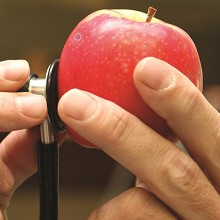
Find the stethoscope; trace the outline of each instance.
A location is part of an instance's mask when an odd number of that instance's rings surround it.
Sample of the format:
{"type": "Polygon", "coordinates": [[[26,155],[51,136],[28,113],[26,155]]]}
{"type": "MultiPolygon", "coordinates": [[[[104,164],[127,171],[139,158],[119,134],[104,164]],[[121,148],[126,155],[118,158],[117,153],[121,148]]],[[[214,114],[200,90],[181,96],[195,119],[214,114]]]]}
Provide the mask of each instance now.
{"type": "Polygon", "coordinates": [[[59,60],[55,60],[52,64],[50,64],[47,70],[45,78],[39,78],[37,74],[31,74],[28,81],[20,91],[21,92],[30,92],[35,94],[42,95],[46,98],[48,111],[48,116],[43,122],[40,126],[41,135],[41,139],[38,148],[38,165],[39,181],[40,213],[39,220],[58,220],[59,184],[59,144],[56,138],[56,134],[65,132],[65,128],[64,125],[60,119],[57,111],[58,99],[58,91],[57,80],[58,72],[59,60]]]}

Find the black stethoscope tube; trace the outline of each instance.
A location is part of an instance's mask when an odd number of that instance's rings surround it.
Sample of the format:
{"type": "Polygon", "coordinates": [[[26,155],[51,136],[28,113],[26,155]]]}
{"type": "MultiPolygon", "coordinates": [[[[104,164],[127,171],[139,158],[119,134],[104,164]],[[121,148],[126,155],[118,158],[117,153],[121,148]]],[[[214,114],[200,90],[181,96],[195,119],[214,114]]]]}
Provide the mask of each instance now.
{"type": "Polygon", "coordinates": [[[40,201],[40,220],[57,220],[58,218],[58,211],[59,189],[59,153],[58,144],[55,142],[51,144],[44,144],[40,143],[38,147],[38,165],[39,179],[40,201]]]}

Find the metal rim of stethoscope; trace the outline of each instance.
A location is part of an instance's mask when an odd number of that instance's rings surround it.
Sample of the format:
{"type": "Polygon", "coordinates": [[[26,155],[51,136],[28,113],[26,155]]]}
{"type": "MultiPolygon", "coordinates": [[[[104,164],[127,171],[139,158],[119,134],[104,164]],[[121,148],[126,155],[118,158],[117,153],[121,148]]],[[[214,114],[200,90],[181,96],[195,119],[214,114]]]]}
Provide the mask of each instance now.
{"type": "Polygon", "coordinates": [[[39,94],[40,93],[37,91],[34,90],[45,90],[41,93],[46,93],[42,95],[44,95],[47,101],[48,114],[49,120],[55,132],[59,133],[63,133],[65,131],[65,127],[60,118],[58,114],[57,108],[59,99],[58,96],[58,75],[59,59],[55,59],[49,66],[46,73],[46,78],[42,79],[38,77],[38,75],[34,73],[30,74],[28,81],[26,83],[18,92],[31,92],[35,93],[39,94]]]}

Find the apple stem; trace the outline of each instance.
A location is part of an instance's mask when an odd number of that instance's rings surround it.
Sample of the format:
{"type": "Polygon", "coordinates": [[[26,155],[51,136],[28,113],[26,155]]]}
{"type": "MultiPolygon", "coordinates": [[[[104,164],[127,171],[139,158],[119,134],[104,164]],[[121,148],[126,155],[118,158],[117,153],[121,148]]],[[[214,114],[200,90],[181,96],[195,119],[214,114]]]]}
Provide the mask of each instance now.
{"type": "Polygon", "coordinates": [[[150,6],[148,9],[146,22],[151,22],[152,18],[153,18],[157,11],[156,9],[150,6]]]}

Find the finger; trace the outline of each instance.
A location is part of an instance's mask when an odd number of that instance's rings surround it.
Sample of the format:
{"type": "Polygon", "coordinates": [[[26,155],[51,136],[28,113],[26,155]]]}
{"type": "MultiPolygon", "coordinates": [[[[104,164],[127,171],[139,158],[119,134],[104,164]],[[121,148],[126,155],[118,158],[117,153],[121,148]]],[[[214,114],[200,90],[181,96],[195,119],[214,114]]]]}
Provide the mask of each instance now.
{"type": "Polygon", "coordinates": [[[3,215],[1,210],[0,213],[0,220],[4,220],[3,215]]]}
{"type": "Polygon", "coordinates": [[[7,60],[9,61],[4,61],[0,62],[0,91],[8,92],[9,91],[16,91],[18,90],[24,85],[28,78],[30,71],[29,64],[24,60],[7,60]]]}
{"type": "Polygon", "coordinates": [[[220,215],[219,205],[220,206],[219,196],[197,165],[193,161],[190,157],[177,148],[174,144],[167,140],[145,125],[132,115],[125,111],[115,104],[86,92],[80,91],[75,89],[66,93],[59,102],[58,109],[60,116],[65,123],[90,142],[102,149],[109,155],[116,160],[141,179],[147,185],[150,190],[169,206],[186,219],[205,219],[209,218],[218,219],[220,215]],[[75,100],[71,103],[69,100],[75,100]]]}
{"type": "MultiPolygon", "coordinates": [[[[9,192],[12,188],[12,187],[14,184],[14,178],[10,170],[4,162],[0,159],[0,180],[1,178],[0,185],[0,194],[5,194],[9,192]]],[[[0,201],[0,206],[1,204],[1,199],[0,201]]]]}
{"type": "Polygon", "coordinates": [[[118,196],[109,201],[101,207],[96,210],[92,212],[88,219],[91,220],[120,220],[124,219],[129,220],[152,220],[150,219],[157,220],[172,220],[176,219],[169,209],[154,196],[145,190],[141,188],[133,188],[118,196]]]}
{"type": "Polygon", "coordinates": [[[144,182],[138,177],[136,177],[135,185],[136,187],[140,187],[144,189],[145,189],[150,192],[150,190],[144,182]]]}
{"type": "MultiPolygon", "coordinates": [[[[0,182],[0,209],[4,211],[6,210],[9,204],[9,199],[11,196],[11,192],[13,191],[14,185],[14,177],[7,165],[0,159],[0,177],[1,181],[0,182]]],[[[1,220],[1,216],[0,214],[0,218],[1,220]]]]}
{"type": "Polygon", "coordinates": [[[12,132],[4,139],[0,145],[0,157],[2,161],[6,164],[13,176],[14,180],[14,187],[16,188],[34,173],[36,172],[37,168],[37,144],[40,137],[39,131],[39,127],[35,127],[35,128],[16,131],[12,132]]]}
{"type": "Polygon", "coordinates": [[[25,128],[32,127],[42,122],[46,116],[47,112],[47,107],[45,98],[42,96],[29,93],[0,93],[0,107],[1,105],[0,112],[0,131],[3,132],[21,129],[25,128]]]}
{"type": "Polygon", "coordinates": [[[168,124],[181,140],[194,159],[207,174],[215,186],[220,192],[220,138],[219,134],[220,128],[220,117],[218,113],[206,100],[198,89],[191,83],[189,79],[182,74],[177,70],[168,64],[160,60],[154,58],[143,59],[136,68],[134,75],[134,81],[138,90],[146,103],[162,117],[166,120],[168,124]]]}

